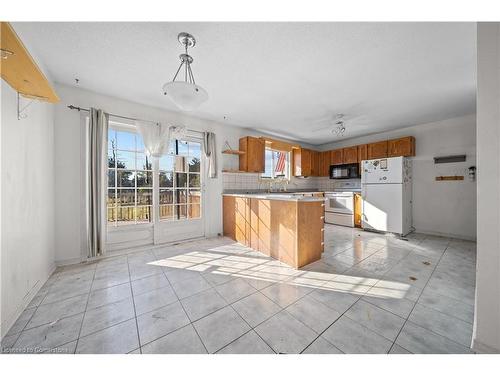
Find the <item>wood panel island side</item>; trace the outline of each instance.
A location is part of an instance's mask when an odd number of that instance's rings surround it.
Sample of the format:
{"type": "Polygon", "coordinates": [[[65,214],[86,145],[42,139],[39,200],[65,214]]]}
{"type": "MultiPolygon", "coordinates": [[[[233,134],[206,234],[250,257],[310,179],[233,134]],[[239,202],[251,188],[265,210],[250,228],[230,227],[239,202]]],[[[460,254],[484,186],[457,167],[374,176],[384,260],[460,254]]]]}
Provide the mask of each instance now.
{"type": "Polygon", "coordinates": [[[223,194],[223,234],[244,245],[296,268],[300,268],[320,259],[323,251],[324,231],[324,202],[322,198],[297,199],[299,198],[286,199],[252,196],[252,194],[223,194]]]}

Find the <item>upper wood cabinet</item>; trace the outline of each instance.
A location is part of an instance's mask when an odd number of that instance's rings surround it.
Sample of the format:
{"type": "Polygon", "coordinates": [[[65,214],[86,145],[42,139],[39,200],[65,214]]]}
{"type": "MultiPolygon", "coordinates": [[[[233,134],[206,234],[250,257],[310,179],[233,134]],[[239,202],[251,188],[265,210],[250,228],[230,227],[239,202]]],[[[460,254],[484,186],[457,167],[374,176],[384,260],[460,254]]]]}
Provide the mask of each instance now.
{"type": "Polygon", "coordinates": [[[415,138],[411,136],[401,138],[348,147],[341,149],[326,151],[320,153],[320,176],[329,176],[329,165],[335,165],[356,163],[360,163],[365,160],[401,156],[415,156],[415,138]]]}
{"type": "Polygon", "coordinates": [[[371,143],[367,145],[367,158],[370,159],[386,158],[388,155],[388,141],[379,141],[381,142],[371,143]]]}
{"type": "Polygon", "coordinates": [[[415,155],[415,139],[412,135],[408,137],[405,137],[397,139],[393,139],[388,141],[388,157],[406,156],[410,157],[415,155]]]}
{"type": "Polygon", "coordinates": [[[321,177],[325,177],[329,176],[329,171],[331,160],[330,151],[324,151],[320,153],[320,175],[321,177]]]}
{"type": "Polygon", "coordinates": [[[332,150],[330,156],[331,154],[331,161],[330,159],[331,165],[339,165],[343,164],[343,149],[335,149],[337,150],[332,150]]]}
{"type": "Polygon", "coordinates": [[[367,145],[365,144],[363,145],[358,145],[358,163],[360,163],[364,160],[367,160],[367,145]]]}
{"type": "Polygon", "coordinates": [[[358,161],[358,149],[357,145],[352,147],[344,148],[343,151],[343,164],[348,164],[357,163],[358,161]]]}
{"type": "Polygon", "coordinates": [[[311,176],[312,170],[312,151],[308,149],[302,148],[293,149],[293,176],[311,176]]]}
{"type": "Polygon", "coordinates": [[[245,153],[239,156],[239,170],[244,172],[261,173],[265,171],[265,142],[263,139],[249,136],[240,138],[239,143],[239,150],[245,152],[245,153]]]}
{"type": "Polygon", "coordinates": [[[320,176],[320,153],[317,151],[311,151],[311,176],[320,176]]]}

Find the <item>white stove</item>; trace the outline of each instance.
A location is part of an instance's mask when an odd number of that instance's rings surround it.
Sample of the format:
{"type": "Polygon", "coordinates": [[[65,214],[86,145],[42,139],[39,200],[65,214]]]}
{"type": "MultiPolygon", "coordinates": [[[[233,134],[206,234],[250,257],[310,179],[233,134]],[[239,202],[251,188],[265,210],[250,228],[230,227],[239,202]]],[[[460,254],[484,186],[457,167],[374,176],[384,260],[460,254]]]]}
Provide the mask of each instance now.
{"type": "Polygon", "coordinates": [[[352,227],[354,227],[354,195],[353,191],[337,191],[333,192],[325,192],[325,223],[341,225],[352,227]]]}

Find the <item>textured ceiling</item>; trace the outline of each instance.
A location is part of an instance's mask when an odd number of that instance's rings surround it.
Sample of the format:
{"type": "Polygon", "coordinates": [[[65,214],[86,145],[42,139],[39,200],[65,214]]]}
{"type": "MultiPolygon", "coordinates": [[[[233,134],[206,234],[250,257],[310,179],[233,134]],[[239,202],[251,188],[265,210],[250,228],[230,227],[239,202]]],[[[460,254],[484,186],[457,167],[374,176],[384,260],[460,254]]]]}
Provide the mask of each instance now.
{"type": "Polygon", "coordinates": [[[346,138],[464,115],[475,112],[475,97],[476,25],[472,23],[108,23],[14,23],[14,28],[41,59],[55,81],[73,86],[75,77],[80,79],[80,87],[105,94],[171,110],[177,110],[161,92],[161,86],[172,78],[179,64],[178,55],[183,51],[177,41],[179,31],[191,32],[197,38],[197,46],[190,51],[195,60],[192,66],[197,83],[208,91],[209,99],[193,115],[238,126],[256,129],[314,144],[320,144],[340,140],[330,131],[335,113],[344,113],[346,120],[346,138]]]}

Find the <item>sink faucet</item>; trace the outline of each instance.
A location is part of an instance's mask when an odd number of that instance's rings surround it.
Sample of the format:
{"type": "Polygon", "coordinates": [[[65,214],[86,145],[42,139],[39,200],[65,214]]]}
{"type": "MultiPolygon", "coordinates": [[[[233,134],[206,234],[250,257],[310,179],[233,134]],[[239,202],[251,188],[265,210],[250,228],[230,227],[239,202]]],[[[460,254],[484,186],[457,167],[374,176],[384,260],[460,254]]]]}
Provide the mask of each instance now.
{"type": "Polygon", "coordinates": [[[286,178],[266,179],[263,178],[259,179],[259,190],[262,183],[263,184],[268,185],[266,189],[268,193],[277,192],[287,192],[287,185],[289,184],[289,180],[285,179],[286,178]]]}

